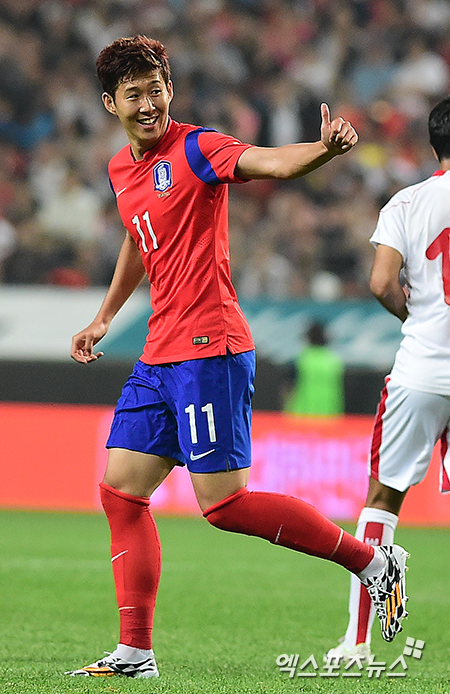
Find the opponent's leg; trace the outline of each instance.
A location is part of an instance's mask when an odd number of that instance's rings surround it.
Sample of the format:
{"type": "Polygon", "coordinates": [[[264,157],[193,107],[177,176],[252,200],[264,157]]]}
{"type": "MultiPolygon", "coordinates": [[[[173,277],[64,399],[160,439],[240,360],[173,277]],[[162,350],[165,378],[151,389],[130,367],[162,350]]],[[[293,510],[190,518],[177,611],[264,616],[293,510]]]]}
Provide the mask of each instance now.
{"type": "MultiPolygon", "coordinates": [[[[407,492],[398,491],[381,484],[378,480],[371,478],[369,482],[369,489],[366,501],[366,505],[362,510],[358,520],[355,536],[363,542],[376,546],[393,544],[400,508],[407,492]]],[[[327,652],[328,657],[342,656],[346,660],[353,655],[357,654],[366,658],[370,656],[371,632],[375,613],[371,599],[366,589],[356,577],[351,576],[349,607],[349,622],[345,636],[338,646],[327,652]]]]}
{"type": "MultiPolygon", "coordinates": [[[[375,420],[371,447],[369,488],[365,506],[359,518],[356,536],[362,540],[374,544],[392,544],[400,510],[408,488],[413,484],[417,484],[425,476],[436,441],[442,435],[442,443],[446,444],[445,433],[449,418],[449,400],[443,396],[411,390],[398,385],[387,377],[375,420]]],[[[327,655],[340,655],[347,659],[354,652],[369,654],[373,613],[366,590],[352,579],[349,605],[350,619],[346,633],[339,646],[331,649],[327,655]]]]}
{"type": "MultiPolygon", "coordinates": [[[[371,633],[374,617],[374,610],[369,596],[365,587],[352,575],[349,604],[350,619],[344,642],[345,648],[352,649],[356,644],[366,643],[370,648],[371,633]]],[[[365,507],[359,517],[355,536],[363,542],[377,546],[384,545],[392,545],[398,518],[395,514],[377,509],[365,507]]]]}

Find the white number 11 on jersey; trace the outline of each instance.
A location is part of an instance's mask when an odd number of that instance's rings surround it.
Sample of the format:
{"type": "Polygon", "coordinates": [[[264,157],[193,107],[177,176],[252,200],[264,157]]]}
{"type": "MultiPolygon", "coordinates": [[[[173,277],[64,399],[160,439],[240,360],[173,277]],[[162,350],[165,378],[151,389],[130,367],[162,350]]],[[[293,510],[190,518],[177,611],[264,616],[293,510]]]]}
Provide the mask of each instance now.
{"type": "MultiPolygon", "coordinates": [[[[144,252],[148,252],[148,249],[146,240],[145,235],[142,229],[139,216],[135,215],[132,219],[132,223],[136,226],[136,229],[142,241],[142,248],[144,252]]],[[[147,229],[152,241],[153,247],[154,250],[158,249],[158,245],[156,236],[151,224],[148,210],[143,215],[143,219],[146,223],[147,229]]]]}

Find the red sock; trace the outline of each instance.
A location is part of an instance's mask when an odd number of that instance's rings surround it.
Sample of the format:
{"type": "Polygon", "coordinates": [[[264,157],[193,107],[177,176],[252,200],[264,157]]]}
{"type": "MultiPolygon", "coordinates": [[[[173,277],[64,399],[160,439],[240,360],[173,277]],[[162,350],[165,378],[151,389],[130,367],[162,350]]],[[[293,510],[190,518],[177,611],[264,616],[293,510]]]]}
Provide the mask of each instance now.
{"type": "Polygon", "coordinates": [[[111,535],[111,551],[113,571],[120,618],[120,643],[140,649],[152,649],[152,632],[154,611],[161,570],[161,549],[157,527],[151,513],[149,499],[144,497],[136,497],[119,491],[101,482],[100,487],[101,501],[110,525],[111,535]]]}
{"type": "Polygon", "coordinates": [[[329,520],[309,504],[297,498],[282,494],[253,491],[249,492],[245,487],[234,494],[205,510],[204,515],[211,524],[221,529],[260,537],[280,545],[318,557],[329,559],[343,566],[353,573],[359,573],[369,564],[374,555],[373,547],[363,543],[329,520]]]}

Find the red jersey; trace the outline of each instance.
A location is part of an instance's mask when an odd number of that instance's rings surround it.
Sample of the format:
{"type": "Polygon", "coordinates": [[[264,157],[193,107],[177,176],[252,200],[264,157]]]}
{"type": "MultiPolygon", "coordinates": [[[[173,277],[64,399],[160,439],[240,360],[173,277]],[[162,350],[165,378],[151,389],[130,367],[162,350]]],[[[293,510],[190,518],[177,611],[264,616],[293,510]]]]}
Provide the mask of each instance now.
{"type": "Polygon", "coordinates": [[[144,154],[143,160],[136,161],[129,146],[124,147],[110,162],[109,173],[112,187],[116,195],[119,212],[124,225],[137,244],[150,282],[152,313],[149,319],[149,332],[141,360],[148,364],[159,364],[227,354],[227,347],[233,354],[254,349],[249,327],[240,307],[231,282],[228,235],[228,186],[223,184],[244,182],[233,173],[239,157],[250,146],[226,135],[169,119],[167,131],[159,142],[144,154]]]}

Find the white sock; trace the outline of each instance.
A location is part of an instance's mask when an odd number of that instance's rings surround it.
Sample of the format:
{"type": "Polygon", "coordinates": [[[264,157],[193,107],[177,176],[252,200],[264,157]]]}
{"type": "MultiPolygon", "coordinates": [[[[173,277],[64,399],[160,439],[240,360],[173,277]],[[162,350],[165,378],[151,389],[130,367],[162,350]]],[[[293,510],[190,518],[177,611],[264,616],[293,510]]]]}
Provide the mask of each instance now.
{"type": "Polygon", "coordinates": [[[137,663],[153,655],[153,650],[138,649],[119,643],[114,651],[114,655],[130,663],[137,663]]]}
{"type": "MultiPolygon", "coordinates": [[[[349,607],[349,613],[350,617],[345,637],[345,647],[350,650],[358,643],[366,643],[370,646],[371,638],[371,631],[375,614],[371,601],[365,589],[357,576],[351,576],[349,607]]],[[[366,507],[362,509],[359,519],[355,535],[358,539],[374,546],[393,544],[394,535],[398,520],[398,516],[387,511],[374,508],[366,507]]],[[[373,559],[359,577],[363,578],[375,575],[381,570],[384,560],[381,554],[376,551],[373,559]]]]}
{"type": "Polygon", "coordinates": [[[367,578],[376,576],[382,570],[385,563],[385,558],[384,554],[380,551],[378,546],[374,544],[374,554],[373,558],[363,571],[357,574],[356,575],[361,582],[367,578]]]}

